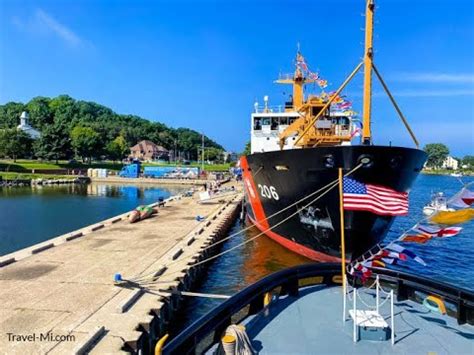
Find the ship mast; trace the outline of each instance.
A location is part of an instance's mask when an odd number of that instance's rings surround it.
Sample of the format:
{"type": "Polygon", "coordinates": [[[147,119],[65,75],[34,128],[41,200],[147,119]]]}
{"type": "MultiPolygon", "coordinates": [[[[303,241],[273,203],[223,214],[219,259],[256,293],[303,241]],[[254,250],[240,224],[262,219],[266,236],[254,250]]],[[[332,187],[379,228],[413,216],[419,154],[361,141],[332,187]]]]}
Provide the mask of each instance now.
{"type": "Polygon", "coordinates": [[[364,80],[363,103],[363,123],[362,140],[363,144],[371,144],[371,112],[372,90],[372,79],[373,57],[373,18],[375,5],[374,4],[374,0],[367,0],[366,3],[365,49],[364,58],[364,80]]]}
{"type": "Polygon", "coordinates": [[[327,101],[316,98],[310,100],[304,101],[303,89],[304,84],[311,81],[301,76],[301,72],[296,71],[292,79],[289,78],[277,80],[276,83],[293,84],[293,110],[297,111],[301,116],[286,128],[279,136],[280,140],[279,144],[281,149],[285,146],[287,138],[293,134],[296,138],[293,143],[294,146],[307,147],[314,147],[318,145],[330,145],[339,144],[344,141],[350,141],[353,135],[342,135],[328,134],[324,132],[320,133],[315,124],[319,120],[327,119],[327,111],[342,91],[362,67],[364,68],[363,111],[362,143],[366,145],[372,144],[371,131],[371,111],[372,89],[372,73],[374,72],[408,132],[418,149],[419,143],[402,112],[388,88],[379,71],[373,61],[374,52],[373,47],[373,24],[375,4],[375,0],[365,0],[366,4],[365,45],[365,50],[363,59],[355,68],[335,92],[331,95],[327,101]]]}

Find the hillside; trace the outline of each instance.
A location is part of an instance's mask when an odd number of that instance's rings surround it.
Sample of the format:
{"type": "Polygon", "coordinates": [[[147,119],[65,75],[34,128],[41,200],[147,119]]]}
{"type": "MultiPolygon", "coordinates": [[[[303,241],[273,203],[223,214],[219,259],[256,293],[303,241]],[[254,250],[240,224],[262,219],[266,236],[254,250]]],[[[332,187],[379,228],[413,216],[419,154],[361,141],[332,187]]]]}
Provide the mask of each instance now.
{"type": "MultiPolygon", "coordinates": [[[[160,122],[153,122],[135,115],[118,114],[109,108],[94,102],[76,100],[66,95],[61,95],[55,98],[41,97],[35,97],[27,103],[10,102],[0,106],[0,130],[15,128],[19,123],[19,117],[22,111],[27,111],[30,116],[29,123],[35,128],[42,132],[42,138],[29,147],[29,152],[23,152],[18,157],[28,156],[50,159],[70,159],[74,157],[75,150],[71,143],[71,132],[77,127],[87,127],[86,133],[94,132],[95,142],[92,157],[107,156],[117,138],[126,144],[127,148],[144,139],[150,140],[170,150],[176,149],[180,152],[181,156],[191,160],[197,159],[197,147],[201,147],[201,134],[191,129],[185,128],[171,128],[160,122]],[[51,156],[51,150],[57,151],[51,156]]],[[[205,146],[223,150],[222,146],[205,136],[205,146]]]]}

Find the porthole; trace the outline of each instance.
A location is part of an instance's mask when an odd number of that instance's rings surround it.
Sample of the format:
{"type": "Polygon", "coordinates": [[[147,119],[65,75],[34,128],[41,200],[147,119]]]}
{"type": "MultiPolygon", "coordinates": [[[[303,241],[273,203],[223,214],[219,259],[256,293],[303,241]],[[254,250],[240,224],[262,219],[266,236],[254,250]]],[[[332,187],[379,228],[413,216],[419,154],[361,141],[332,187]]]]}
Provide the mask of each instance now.
{"type": "Polygon", "coordinates": [[[374,164],[372,156],[368,155],[361,155],[358,160],[358,162],[360,165],[361,163],[363,168],[369,168],[373,166],[374,164]]]}
{"type": "Polygon", "coordinates": [[[402,159],[400,156],[396,156],[392,158],[391,158],[390,162],[390,166],[392,169],[396,169],[399,168],[401,163],[402,159]]]}
{"type": "Polygon", "coordinates": [[[333,168],[335,165],[335,159],[333,155],[326,155],[324,158],[324,164],[326,168],[333,168]]]}

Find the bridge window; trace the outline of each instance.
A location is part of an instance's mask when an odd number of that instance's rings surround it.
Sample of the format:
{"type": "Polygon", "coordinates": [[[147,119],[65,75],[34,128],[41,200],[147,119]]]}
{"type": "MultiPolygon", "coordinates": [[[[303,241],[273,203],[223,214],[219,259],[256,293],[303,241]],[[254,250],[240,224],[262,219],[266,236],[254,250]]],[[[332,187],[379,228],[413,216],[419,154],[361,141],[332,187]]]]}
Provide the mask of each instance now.
{"type": "Polygon", "coordinates": [[[270,125],[271,123],[271,118],[267,117],[263,118],[262,119],[262,125],[270,125]]]}
{"type": "Polygon", "coordinates": [[[288,125],[288,121],[289,121],[288,117],[281,117],[280,120],[280,125],[288,125]]]}
{"type": "Polygon", "coordinates": [[[262,126],[261,122],[261,118],[259,117],[255,117],[254,120],[254,130],[261,130],[262,126]]]}
{"type": "Polygon", "coordinates": [[[277,130],[278,128],[279,122],[278,117],[272,117],[271,120],[271,130],[277,130]]]}

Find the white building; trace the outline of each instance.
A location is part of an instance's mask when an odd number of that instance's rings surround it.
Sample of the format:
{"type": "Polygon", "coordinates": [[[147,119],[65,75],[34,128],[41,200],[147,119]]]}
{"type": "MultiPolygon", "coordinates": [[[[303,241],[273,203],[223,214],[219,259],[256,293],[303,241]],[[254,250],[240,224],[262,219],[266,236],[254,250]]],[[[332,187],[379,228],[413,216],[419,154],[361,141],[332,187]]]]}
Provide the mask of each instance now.
{"type": "Polygon", "coordinates": [[[223,154],[224,162],[228,163],[235,162],[238,160],[238,154],[234,152],[228,151],[224,151],[223,154]]]}
{"type": "Polygon", "coordinates": [[[459,161],[450,156],[447,156],[447,157],[443,163],[442,167],[445,169],[450,169],[457,170],[459,165],[459,161]]]}
{"type": "Polygon", "coordinates": [[[35,139],[40,138],[40,132],[31,127],[28,122],[29,117],[28,113],[25,111],[21,113],[20,120],[20,125],[17,126],[17,130],[21,130],[28,134],[31,138],[35,139]]]}

